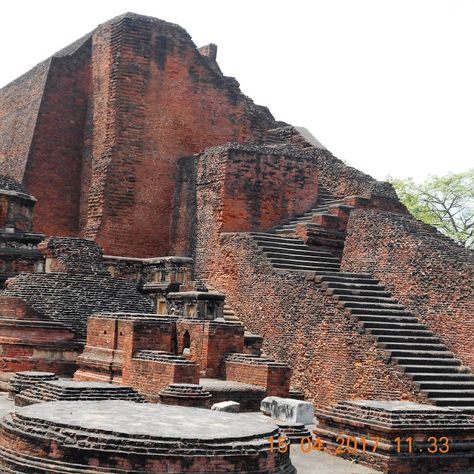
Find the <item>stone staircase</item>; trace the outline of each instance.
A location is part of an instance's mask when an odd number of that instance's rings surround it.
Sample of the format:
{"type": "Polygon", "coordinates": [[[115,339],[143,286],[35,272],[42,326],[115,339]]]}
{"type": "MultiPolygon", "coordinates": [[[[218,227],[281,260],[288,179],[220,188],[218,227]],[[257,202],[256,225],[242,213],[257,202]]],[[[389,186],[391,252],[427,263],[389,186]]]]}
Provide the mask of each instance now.
{"type": "Polygon", "coordinates": [[[474,413],[474,376],[462,363],[420,320],[395,299],[389,290],[370,274],[341,272],[338,258],[325,246],[316,247],[307,245],[299,238],[292,236],[297,223],[310,222],[315,214],[324,214],[331,202],[335,204],[343,201],[333,199],[330,195],[324,195],[317,206],[300,217],[268,232],[256,232],[250,233],[253,240],[277,272],[294,272],[302,274],[313,273],[316,281],[348,315],[354,315],[363,327],[365,332],[375,338],[380,349],[389,353],[392,360],[396,362],[430,400],[437,405],[461,408],[474,413]]]}

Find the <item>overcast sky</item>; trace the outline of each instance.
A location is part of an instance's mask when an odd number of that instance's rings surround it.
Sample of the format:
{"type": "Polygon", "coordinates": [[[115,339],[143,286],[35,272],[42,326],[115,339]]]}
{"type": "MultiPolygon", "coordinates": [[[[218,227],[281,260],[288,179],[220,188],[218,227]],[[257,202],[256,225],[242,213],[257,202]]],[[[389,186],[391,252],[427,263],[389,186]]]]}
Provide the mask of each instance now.
{"type": "Polygon", "coordinates": [[[198,46],[213,42],[218,44],[218,61],[224,74],[237,77],[243,92],[260,104],[268,106],[277,119],[306,127],[339,158],[379,179],[387,176],[423,178],[429,174],[464,171],[474,165],[474,0],[251,0],[165,0],[62,1],[50,0],[15,1],[1,2],[0,49],[1,53],[0,88],[55,52],[110,18],[128,11],[154,16],[184,26],[198,46]]]}

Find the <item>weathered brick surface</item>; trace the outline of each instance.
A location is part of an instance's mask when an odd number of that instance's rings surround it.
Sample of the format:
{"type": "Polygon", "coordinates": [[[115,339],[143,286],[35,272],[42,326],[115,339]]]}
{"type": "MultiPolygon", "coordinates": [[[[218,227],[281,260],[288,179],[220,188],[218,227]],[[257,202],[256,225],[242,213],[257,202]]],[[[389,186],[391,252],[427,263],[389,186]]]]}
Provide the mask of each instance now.
{"type": "Polygon", "coordinates": [[[430,226],[421,223],[411,216],[366,210],[354,210],[350,216],[343,258],[343,268],[348,271],[370,271],[395,293],[394,294],[436,334],[440,336],[445,344],[472,369],[474,369],[474,320],[472,316],[474,312],[474,265],[473,252],[462,247],[430,226]]]}

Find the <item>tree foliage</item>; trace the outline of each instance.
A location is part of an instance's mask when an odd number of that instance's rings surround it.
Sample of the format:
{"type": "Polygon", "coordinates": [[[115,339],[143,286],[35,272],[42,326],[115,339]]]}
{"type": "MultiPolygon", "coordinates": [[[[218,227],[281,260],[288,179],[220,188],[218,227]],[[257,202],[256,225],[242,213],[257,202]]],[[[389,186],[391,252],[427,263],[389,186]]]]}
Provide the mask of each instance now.
{"type": "Polygon", "coordinates": [[[412,178],[404,179],[389,179],[395,188],[401,201],[417,219],[437,227],[440,231],[469,248],[474,248],[474,168],[463,173],[451,173],[444,176],[431,176],[418,185],[412,178]]]}

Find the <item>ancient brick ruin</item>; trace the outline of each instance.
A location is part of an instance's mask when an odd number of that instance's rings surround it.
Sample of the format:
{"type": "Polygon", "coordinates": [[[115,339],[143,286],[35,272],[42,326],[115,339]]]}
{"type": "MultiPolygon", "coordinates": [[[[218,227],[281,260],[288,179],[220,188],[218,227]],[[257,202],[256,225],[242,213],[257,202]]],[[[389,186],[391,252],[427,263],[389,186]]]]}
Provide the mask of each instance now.
{"type": "Polygon", "coordinates": [[[212,472],[280,473],[295,472],[287,453],[268,451],[268,437],[282,433],[293,441],[308,431],[304,426],[245,425],[244,418],[201,410],[221,401],[238,401],[242,411],[256,411],[266,395],[307,399],[317,407],[319,434],[332,451],[339,431],[360,439],[366,432],[378,433],[385,443],[378,456],[355,457],[385,472],[453,472],[474,469],[474,456],[463,455],[474,438],[474,342],[473,253],[414,218],[399,201],[391,184],[380,182],[337,159],[306,130],[275,120],[267,108],[255,105],[218,66],[216,45],[197,48],[182,27],[153,18],[128,13],[105,23],[0,90],[0,323],[0,384],[11,378],[11,396],[20,408],[0,422],[0,471],[44,473],[47,455],[55,472],[88,472],[92,465],[106,472],[212,472]],[[438,436],[445,428],[458,444],[448,457],[403,459],[393,455],[394,433],[426,433],[427,418],[438,436]],[[125,422],[127,411],[145,424],[149,416],[163,416],[167,424],[163,436],[143,425],[136,433],[107,419],[90,423],[100,410],[125,422]],[[207,440],[196,435],[203,426],[200,412],[208,421],[230,425],[207,440]],[[193,421],[189,436],[177,436],[184,415],[193,421]],[[23,433],[35,431],[27,441],[23,433]]]}

